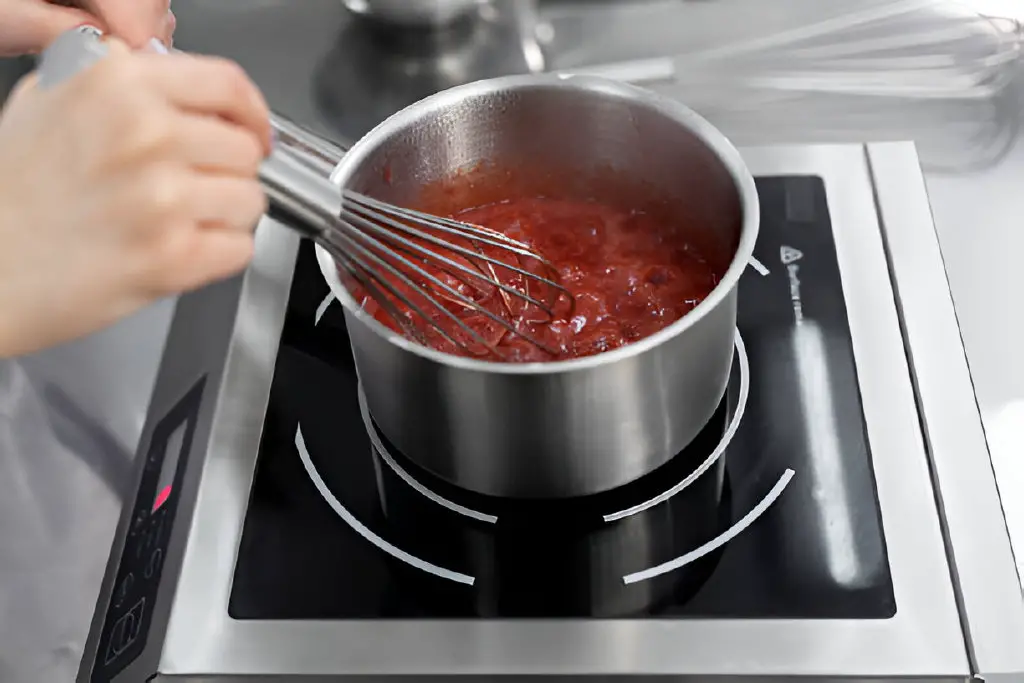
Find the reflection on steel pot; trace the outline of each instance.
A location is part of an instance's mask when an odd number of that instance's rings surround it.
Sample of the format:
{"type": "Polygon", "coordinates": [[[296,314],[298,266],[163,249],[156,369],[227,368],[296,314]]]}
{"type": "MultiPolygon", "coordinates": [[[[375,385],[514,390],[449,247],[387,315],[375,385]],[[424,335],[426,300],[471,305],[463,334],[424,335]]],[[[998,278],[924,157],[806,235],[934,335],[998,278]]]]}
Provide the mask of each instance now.
{"type": "Polygon", "coordinates": [[[332,175],[338,185],[401,205],[422,206],[424,189],[480,166],[501,169],[497,176],[518,178],[516,192],[580,199],[618,195],[632,196],[690,224],[704,256],[719,263],[724,276],[711,295],[686,316],[657,333],[618,349],[586,358],[541,364],[507,364],[457,357],[430,350],[399,336],[365,314],[342,286],[330,255],[318,248],[321,270],[344,307],[357,369],[371,413],[384,434],[406,456],[447,481],[482,494],[527,498],[569,497],[603,491],[626,484],[657,468],[685,447],[708,422],[725,391],[732,361],[738,281],[753,251],[758,225],[758,206],[754,182],[735,149],[710,124],[680,104],[632,86],[596,78],[530,75],[500,78],[457,87],[422,100],[387,119],[351,148],[332,175]]]}

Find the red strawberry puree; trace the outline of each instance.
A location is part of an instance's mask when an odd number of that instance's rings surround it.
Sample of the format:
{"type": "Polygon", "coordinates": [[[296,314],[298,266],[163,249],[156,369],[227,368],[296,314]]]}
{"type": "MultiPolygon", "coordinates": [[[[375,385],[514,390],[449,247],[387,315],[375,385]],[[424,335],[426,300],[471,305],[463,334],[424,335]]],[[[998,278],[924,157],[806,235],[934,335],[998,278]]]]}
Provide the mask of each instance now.
{"type": "MultiPolygon", "coordinates": [[[[615,349],[653,334],[685,316],[713,290],[722,275],[685,236],[687,231],[643,211],[627,211],[593,201],[544,198],[520,198],[488,204],[450,214],[452,218],[492,229],[525,244],[555,267],[558,282],[574,297],[575,305],[563,293],[500,266],[493,266],[496,279],[549,305],[554,315],[470,276],[455,277],[430,263],[417,265],[544,345],[543,349],[478,312],[441,297],[448,295],[435,285],[429,290],[453,314],[487,343],[482,344],[424,297],[390,275],[387,280],[469,349],[452,344],[399,300],[388,297],[406,320],[402,326],[360,287],[352,286],[356,298],[377,320],[395,331],[408,333],[410,326],[429,347],[449,353],[512,362],[541,362],[580,358],[615,349]]],[[[540,264],[479,243],[475,251],[551,278],[551,273],[540,264]]],[[[455,257],[461,263],[491,272],[483,259],[455,257]]],[[[405,267],[399,268],[420,283],[424,278],[405,267]]],[[[461,239],[455,243],[474,248],[461,239]]]]}

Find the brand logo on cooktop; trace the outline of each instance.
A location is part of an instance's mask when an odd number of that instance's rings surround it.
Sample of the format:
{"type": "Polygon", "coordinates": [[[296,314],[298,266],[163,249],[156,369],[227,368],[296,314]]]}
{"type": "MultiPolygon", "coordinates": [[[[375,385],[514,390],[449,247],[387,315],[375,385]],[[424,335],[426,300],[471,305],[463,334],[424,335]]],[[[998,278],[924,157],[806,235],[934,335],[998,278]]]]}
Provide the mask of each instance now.
{"type": "Polygon", "coordinates": [[[780,254],[781,260],[784,265],[789,265],[801,259],[803,256],[802,252],[794,248],[787,246],[782,246],[780,249],[780,254]]]}
{"type": "Polygon", "coordinates": [[[803,253],[799,250],[789,246],[783,245],[780,249],[780,258],[782,262],[786,267],[789,280],[789,288],[790,298],[794,313],[795,321],[799,324],[803,319],[803,313],[801,289],[801,282],[799,278],[799,266],[796,262],[803,258],[803,253]]]}

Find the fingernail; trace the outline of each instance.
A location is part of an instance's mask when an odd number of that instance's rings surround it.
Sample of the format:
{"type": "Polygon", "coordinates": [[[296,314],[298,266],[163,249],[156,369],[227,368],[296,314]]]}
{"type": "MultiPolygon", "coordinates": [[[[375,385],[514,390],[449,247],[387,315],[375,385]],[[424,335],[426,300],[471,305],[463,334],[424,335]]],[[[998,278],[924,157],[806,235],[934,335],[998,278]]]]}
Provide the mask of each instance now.
{"type": "Polygon", "coordinates": [[[168,49],[160,40],[156,38],[152,38],[148,43],[148,47],[154,52],[161,54],[168,54],[168,49]]]}

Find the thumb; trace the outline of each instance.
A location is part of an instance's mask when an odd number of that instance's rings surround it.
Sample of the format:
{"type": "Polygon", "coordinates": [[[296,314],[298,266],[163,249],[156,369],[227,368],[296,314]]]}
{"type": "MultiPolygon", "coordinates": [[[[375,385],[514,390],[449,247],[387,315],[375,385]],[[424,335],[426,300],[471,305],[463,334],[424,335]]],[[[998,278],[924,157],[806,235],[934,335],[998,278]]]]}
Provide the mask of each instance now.
{"type": "Polygon", "coordinates": [[[0,54],[12,55],[41,52],[55,39],[64,32],[85,24],[99,25],[97,19],[87,12],[78,9],[53,5],[40,1],[7,3],[9,11],[0,10],[0,54]]]}
{"type": "Polygon", "coordinates": [[[166,14],[170,11],[170,0],[81,0],[79,4],[103,19],[107,31],[123,40],[135,49],[142,48],[154,37],[160,38],[166,14]]]}

